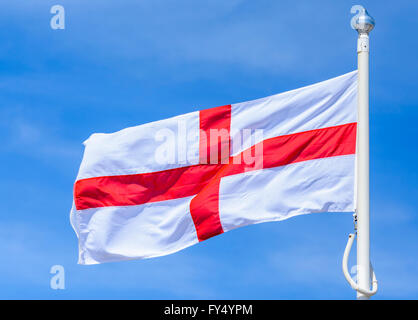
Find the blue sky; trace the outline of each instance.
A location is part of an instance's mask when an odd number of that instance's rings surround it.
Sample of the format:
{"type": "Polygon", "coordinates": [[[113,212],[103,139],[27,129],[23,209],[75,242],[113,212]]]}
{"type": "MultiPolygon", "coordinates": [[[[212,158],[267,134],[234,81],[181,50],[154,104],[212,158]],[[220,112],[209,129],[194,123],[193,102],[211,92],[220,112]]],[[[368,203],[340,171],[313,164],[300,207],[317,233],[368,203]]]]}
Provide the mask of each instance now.
{"type": "MultiPolygon", "coordinates": [[[[259,224],[232,231],[172,255],[153,259],[88,266],[77,265],[77,240],[69,222],[73,183],[83,154],[82,142],[93,132],[108,132],[200,109],[259,98],[324,80],[356,69],[356,33],[349,26],[352,1],[213,0],[209,1],[181,0],[102,1],[96,0],[15,0],[0,2],[0,260],[0,298],[97,299],[352,299],[354,294],[342,275],[341,260],[348,234],[353,229],[351,214],[318,214],[293,218],[283,222],[259,224]],[[66,290],[50,290],[50,267],[57,264],[63,265],[66,272],[66,290]],[[50,29],[50,7],[55,4],[64,5],[66,12],[66,30],[50,29]]],[[[380,286],[376,299],[418,299],[418,176],[417,172],[418,102],[417,58],[418,2],[398,0],[395,5],[390,1],[361,1],[378,23],[371,36],[371,253],[380,286]]]]}

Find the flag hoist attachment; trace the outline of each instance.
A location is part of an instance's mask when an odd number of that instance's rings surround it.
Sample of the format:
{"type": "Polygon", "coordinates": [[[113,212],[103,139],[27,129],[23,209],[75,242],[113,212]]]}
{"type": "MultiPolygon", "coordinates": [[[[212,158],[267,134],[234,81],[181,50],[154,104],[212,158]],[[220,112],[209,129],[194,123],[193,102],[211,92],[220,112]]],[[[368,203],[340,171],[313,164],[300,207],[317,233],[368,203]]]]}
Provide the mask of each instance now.
{"type": "Polygon", "coordinates": [[[343,272],[346,279],[352,288],[358,292],[368,297],[372,296],[376,293],[378,289],[378,285],[377,280],[372,266],[370,263],[370,269],[372,273],[372,290],[361,288],[359,286],[351,277],[348,271],[348,260],[352,245],[356,234],[352,233],[353,234],[349,234],[349,236],[347,244],[344,252],[342,265],[343,267],[343,272]]]}
{"type": "Polygon", "coordinates": [[[350,234],[344,254],[343,259],[343,272],[345,277],[353,289],[357,291],[357,299],[367,299],[377,292],[377,282],[376,277],[370,262],[370,226],[369,171],[369,32],[375,27],[375,20],[370,16],[365,8],[359,5],[356,5],[351,8],[351,13],[356,14],[351,20],[351,27],[358,32],[357,52],[358,56],[358,99],[357,122],[356,166],[356,211],[354,215],[355,227],[355,234],[350,234]],[[357,283],[352,279],[347,268],[348,258],[355,236],[357,236],[357,283]],[[370,280],[372,283],[372,290],[370,290],[370,280]]]}

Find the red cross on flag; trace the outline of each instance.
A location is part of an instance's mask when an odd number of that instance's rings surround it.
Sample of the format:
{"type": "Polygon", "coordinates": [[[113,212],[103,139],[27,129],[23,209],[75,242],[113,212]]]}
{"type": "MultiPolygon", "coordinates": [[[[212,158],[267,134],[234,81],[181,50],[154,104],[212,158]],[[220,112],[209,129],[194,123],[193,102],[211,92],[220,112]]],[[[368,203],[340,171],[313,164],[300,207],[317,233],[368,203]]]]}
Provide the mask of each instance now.
{"type": "Polygon", "coordinates": [[[74,187],[74,201],[70,219],[79,239],[79,264],[88,264],[155,257],[169,254],[238,227],[264,222],[282,220],[297,215],[321,212],[354,212],[357,103],[357,72],[355,71],[320,83],[261,99],[203,110],[122,130],[111,134],[93,134],[84,142],[85,152],[74,187]]]}

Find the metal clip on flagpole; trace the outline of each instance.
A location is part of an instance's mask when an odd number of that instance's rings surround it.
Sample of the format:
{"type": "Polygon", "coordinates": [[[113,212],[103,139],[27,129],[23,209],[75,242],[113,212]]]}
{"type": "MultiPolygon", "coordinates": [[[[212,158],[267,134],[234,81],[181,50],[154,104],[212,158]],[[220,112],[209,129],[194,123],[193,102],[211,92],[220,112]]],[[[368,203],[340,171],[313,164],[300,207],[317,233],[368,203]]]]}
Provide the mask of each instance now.
{"type": "Polygon", "coordinates": [[[359,5],[356,5],[351,8],[351,13],[356,14],[351,20],[351,25],[358,33],[358,43],[357,47],[358,59],[358,107],[356,157],[356,185],[357,185],[355,222],[357,223],[356,227],[357,243],[357,283],[351,278],[347,268],[348,258],[354,240],[355,234],[350,234],[343,258],[343,271],[345,277],[353,289],[357,291],[357,299],[367,299],[377,292],[377,281],[372,267],[370,261],[370,228],[369,205],[369,32],[375,27],[375,20],[370,16],[365,8],[359,5]],[[370,290],[370,276],[372,272],[372,290],[370,290]]]}

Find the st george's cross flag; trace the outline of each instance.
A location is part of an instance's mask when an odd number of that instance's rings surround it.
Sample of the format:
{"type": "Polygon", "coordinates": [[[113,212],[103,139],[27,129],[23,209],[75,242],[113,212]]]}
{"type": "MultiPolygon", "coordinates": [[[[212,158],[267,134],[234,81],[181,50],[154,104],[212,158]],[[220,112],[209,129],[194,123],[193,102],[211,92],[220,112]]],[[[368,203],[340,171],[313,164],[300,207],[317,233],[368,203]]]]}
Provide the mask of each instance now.
{"type": "Polygon", "coordinates": [[[268,221],[278,221],[299,215],[320,212],[353,212],[355,208],[355,182],[357,99],[357,70],[336,78],[291,91],[252,101],[212,108],[129,128],[110,134],[93,134],[84,142],[85,152],[74,187],[74,200],[71,212],[71,222],[79,240],[79,264],[89,264],[155,257],[172,253],[235,228],[268,221]]]}

